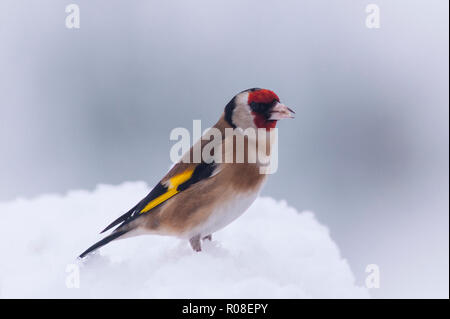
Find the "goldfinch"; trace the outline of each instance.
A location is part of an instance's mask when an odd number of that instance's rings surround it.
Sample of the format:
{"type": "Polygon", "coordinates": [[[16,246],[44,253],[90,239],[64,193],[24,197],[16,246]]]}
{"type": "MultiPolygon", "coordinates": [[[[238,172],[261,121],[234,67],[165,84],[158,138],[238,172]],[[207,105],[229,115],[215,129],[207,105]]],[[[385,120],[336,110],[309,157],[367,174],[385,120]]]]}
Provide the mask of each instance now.
{"type": "Polygon", "coordinates": [[[237,93],[226,106],[219,120],[169,171],[148,195],[127,212],[108,225],[101,233],[105,232],[117,226],[111,234],[90,247],[78,257],[83,258],[88,254],[115,239],[144,234],[167,235],[187,239],[194,251],[201,251],[201,240],[212,240],[212,234],[226,226],[246,211],[256,198],[267,176],[261,172],[262,161],[259,155],[270,156],[272,140],[269,136],[277,121],[286,118],[293,118],[293,111],[282,103],[272,90],[254,88],[237,93]],[[236,139],[242,134],[245,145],[243,154],[239,154],[236,139]],[[243,134],[252,129],[259,132],[264,131],[268,134],[243,134]],[[251,145],[257,150],[256,159],[250,155],[251,145]],[[196,162],[196,151],[200,151],[202,155],[196,162]],[[263,150],[258,149],[261,144],[263,150]]]}

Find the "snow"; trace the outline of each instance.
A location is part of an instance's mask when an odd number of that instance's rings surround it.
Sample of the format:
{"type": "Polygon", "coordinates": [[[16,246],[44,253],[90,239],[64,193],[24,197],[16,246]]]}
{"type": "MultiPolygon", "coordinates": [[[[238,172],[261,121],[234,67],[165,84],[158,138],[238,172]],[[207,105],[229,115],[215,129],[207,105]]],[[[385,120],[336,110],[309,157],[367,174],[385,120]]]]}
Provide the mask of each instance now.
{"type": "Polygon", "coordinates": [[[341,257],[337,246],[332,240],[326,227],[322,226],[311,212],[298,212],[284,202],[265,197],[258,198],[245,214],[227,227],[213,235],[213,242],[204,242],[202,253],[194,253],[187,242],[175,238],[149,235],[114,241],[83,261],[75,258],[86,248],[101,238],[97,233],[118,216],[132,206],[150,190],[144,182],[128,182],[118,186],[100,185],[93,191],[72,191],[65,195],[43,195],[34,199],[22,199],[0,204],[0,252],[0,298],[351,298],[369,298],[367,289],[356,286],[354,277],[346,260],[341,257]]]}

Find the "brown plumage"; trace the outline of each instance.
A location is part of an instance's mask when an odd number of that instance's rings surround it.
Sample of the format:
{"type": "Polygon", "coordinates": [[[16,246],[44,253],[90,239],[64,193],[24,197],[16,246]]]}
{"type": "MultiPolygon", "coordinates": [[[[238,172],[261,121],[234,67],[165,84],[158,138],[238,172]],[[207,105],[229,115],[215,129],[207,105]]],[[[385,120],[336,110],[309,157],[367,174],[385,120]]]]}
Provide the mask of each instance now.
{"type": "Polygon", "coordinates": [[[168,235],[188,239],[194,251],[201,251],[201,239],[211,239],[211,234],[224,227],[242,214],[253,202],[266,179],[267,175],[261,173],[262,162],[258,161],[262,151],[262,158],[270,156],[271,146],[270,132],[278,119],[292,117],[293,111],[281,104],[278,98],[272,91],[261,89],[250,89],[242,92],[235,96],[226,107],[225,111],[212,129],[221,133],[221,139],[215,139],[206,133],[161,180],[145,198],[128,212],[111,223],[104,231],[119,225],[111,234],[85,251],[81,257],[113,240],[146,233],[151,234],[168,235]],[[208,144],[214,146],[200,163],[192,163],[195,149],[203,151],[208,144]],[[230,131],[244,140],[243,161],[239,163],[239,150],[236,137],[227,135],[230,131]],[[242,134],[245,129],[263,129],[264,134],[253,137],[242,134]],[[253,162],[249,152],[253,148],[259,150],[257,160],[253,162]],[[263,143],[267,146],[261,150],[257,148],[263,143]],[[214,154],[216,150],[222,152],[214,154]],[[229,150],[233,150],[232,157],[229,150]]]}

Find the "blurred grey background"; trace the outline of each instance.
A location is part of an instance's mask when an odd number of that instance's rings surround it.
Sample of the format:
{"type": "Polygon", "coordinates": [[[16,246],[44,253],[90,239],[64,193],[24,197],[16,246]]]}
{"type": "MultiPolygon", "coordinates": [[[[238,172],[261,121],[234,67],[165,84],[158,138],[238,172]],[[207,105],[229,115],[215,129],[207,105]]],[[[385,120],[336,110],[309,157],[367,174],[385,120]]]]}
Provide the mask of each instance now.
{"type": "Polygon", "coordinates": [[[285,103],[297,111],[297,119],[279,123],[279,171],[270,178],[262,194],[286,201],[299,210],[313,210],[320,221],[329,227],[331,235],[350,264],[359,284],[364,285],[366,264],[379,264],[381,275],[380,288],[370,290],[374,297],[448,297],[449,269],[449,98],[448,1],[316,1],[228,1],[217,0],[121,1],[1,0],[0,5],[0,202],[22,197],[33,197],[43,193],[63,193],[71,189],[93,189],[96,184],[140,180],[155,184],[169,167],[170,131],[176,127],[192,128],[192,119],[201,119],[204,125],[213,125],[232,96],[243,89],[258,87],[273,89],[285,103]],[[65,6],[71,3],[80,5],[81,29],[65,28],[65,6]],[[381,29],[367,29],[365,6],[370,3],[378,4],[381,11],[381,29]]]}

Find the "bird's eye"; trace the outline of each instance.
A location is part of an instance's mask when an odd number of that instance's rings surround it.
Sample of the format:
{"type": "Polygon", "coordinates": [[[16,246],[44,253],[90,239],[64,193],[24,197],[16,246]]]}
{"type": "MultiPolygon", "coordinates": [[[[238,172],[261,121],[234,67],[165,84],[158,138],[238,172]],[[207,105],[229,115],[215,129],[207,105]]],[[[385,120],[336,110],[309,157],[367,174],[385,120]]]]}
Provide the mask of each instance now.
{"type": "Polygon", "coordinates": [[[272,108],[275,103],[277,103],[275,100],[271,103],[262,103],[252,102],[250,103],[250,107],[252,111],[261,114],[266,114],[269,116],[271,108],[272,108]]]}

